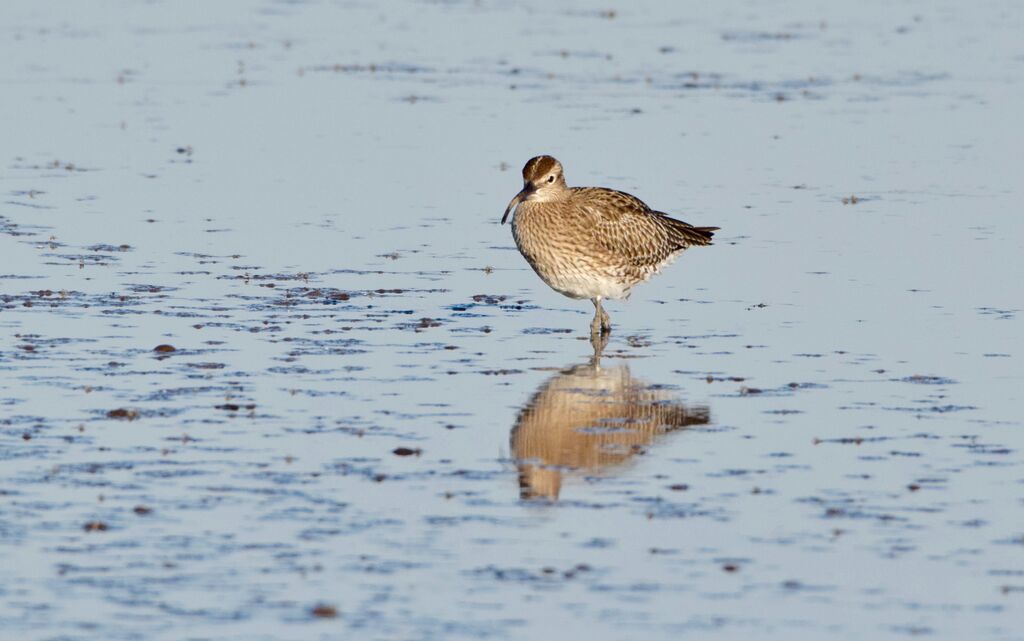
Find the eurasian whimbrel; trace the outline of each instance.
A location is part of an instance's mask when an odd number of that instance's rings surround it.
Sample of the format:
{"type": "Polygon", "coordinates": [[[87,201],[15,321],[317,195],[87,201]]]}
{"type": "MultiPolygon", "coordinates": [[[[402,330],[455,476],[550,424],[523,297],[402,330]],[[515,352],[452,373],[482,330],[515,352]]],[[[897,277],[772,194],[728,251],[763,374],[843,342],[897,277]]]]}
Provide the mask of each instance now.
{"type": "Polygon", "coordinates": [[[509,203],[501,222],[505,223],[510,213],[515,210],[512,225],[513,235],[519,250],[543,281],[557,291],[571,298],[591,300],[595,306],[595,315],[591,325],[592,338],[608,332],[611,326],[609,317],[602,307],[602,300],[628,298],[632,287],[650,278],[691,245],[710,245],[716,227],[696,227],[653,210],[636,197],[623,192],[597,187],[567,187],[561,165],[554,157],[543,155],[530,159],[523,168],[524,187],[509,203]]]}

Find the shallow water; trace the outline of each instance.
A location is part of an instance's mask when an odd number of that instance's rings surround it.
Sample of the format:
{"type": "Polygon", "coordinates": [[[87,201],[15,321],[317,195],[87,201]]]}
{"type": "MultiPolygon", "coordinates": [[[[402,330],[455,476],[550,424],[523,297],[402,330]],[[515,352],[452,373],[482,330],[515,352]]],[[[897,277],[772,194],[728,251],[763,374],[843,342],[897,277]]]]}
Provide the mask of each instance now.
{"type": "Polygon", "coordinates": [[[6,2],[0,22],[2,171],[0,175],[0,566],[0,628],[3,639],[367,639],[552,638],[567,629],[591,639],[762,638],[1024,638],[1024,486],[1022,402],[1021,124],[1024,12],[1016,2],[910,3],[679,6],[469,2],[337,3],[62,3],[6,2]],[[598,364],[586,339],[592,307],[550,292],[525,264],[497,219],[520,186],[518,168],[538,152],[558,156],[572,185],[612,185],[695,224],[722,226],[713,248],[695,248],[623,303],[608,305],[615,331],[598,364]]]}

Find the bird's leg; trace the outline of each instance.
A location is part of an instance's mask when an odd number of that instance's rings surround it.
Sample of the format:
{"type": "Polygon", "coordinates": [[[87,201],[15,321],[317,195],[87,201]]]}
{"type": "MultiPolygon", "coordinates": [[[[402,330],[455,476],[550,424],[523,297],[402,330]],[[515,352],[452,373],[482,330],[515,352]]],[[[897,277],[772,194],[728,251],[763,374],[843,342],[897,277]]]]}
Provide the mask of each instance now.
{"type": "Polygon", "coordinates": [[[591,332],[592,336],[601,334],[610,333],[611,327],[610,318],[607,313],[603,310],[600,297],[595,297],[592,301],[595,306],[595,316],[591,324],[591,332]]]}
{"type": "Polygon", "coordinates": [[[593,300],[594,304],[594,321],[590,324],[591,334],[597,333],[595,327],[599,328],[602,335],[611,331],[611,319],[608,314],[601,305],[601,297],[599,296],[593,300]]]}

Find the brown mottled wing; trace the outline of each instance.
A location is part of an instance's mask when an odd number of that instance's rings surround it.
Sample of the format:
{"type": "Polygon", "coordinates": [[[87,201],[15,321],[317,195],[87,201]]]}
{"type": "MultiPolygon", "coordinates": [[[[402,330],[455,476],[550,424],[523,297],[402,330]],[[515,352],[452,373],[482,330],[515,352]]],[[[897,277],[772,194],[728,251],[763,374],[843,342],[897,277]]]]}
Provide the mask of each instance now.
{"type": "Polygon", "coordinates": [[[627,193],[601,188],[574,188],[574,200],[584,205],[594,218],[594,237],[597,245],[626,263],[636,267],[656,266],[680,251],[694,245],[709,245],[716,227],[696,227],[652,210],[642,201],[627,193]]]}

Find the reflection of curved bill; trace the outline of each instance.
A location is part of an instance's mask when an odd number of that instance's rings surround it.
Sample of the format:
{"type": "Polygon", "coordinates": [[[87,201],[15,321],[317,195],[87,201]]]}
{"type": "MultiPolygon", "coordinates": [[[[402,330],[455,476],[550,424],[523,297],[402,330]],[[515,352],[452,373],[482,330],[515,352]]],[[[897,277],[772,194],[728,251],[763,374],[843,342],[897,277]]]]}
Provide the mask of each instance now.
{"type": "Polygon", "coordinates": [[[510,435],[512,457],[518,462],[521,499],[539,498],[558,499],[564,471],[573,470],[595,473],[623,463],[663,434],[689,426],[709,424],[710,414],[707,406],[688,407],[675,399],[667,390],[659,389],[633,377],[625,364],[603,369],[597,357],[589,363],[565,369],[545,382],[521,411],[510,435]]]}

